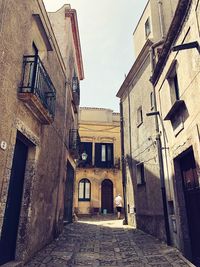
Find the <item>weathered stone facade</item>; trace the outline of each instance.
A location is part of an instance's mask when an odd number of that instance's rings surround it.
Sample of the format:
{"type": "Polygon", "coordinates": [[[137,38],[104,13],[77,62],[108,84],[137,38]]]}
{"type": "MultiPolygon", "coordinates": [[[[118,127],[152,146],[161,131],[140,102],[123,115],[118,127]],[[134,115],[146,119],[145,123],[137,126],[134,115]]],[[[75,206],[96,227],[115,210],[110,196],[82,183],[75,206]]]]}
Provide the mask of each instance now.
{"type": "MultiPolygon", "coordinates": [[[[11,3],[3,0],[0,4],[0,112],[0,219],[1,240],[0,245],[0,255],[1,263],[11,260],[27,261],[32,255],[60,233],[62,229],[64,212],[64,196],[67,172],[66,167],[68,159],[75,169],[74,157],[70,150],[69,141],[69,129],[77,128],[77,118],[72,122],[71,117],[75,117],[73,110],[78,110],[78,105],[73,104],[72,86],[66,85],[68,71],[68,65],[77,70],[77,61],[73,53],[71,61],[64,61],[57,42],[42,0],[24,2],[18,0],[11,3]],[[12,225],[16,227],[16,240],[12,241],[13,251],[5,251],[4,245],[9,242],[8,231],[10,222],[8,216],[13,216],[8,206],[10,199],[15,199],[15,194],[18,190],[12,177],[18,177],[17,169],[21,163],[16,161],[18,143],[27,149],[27,154],[23,162],[25,170],[20,169],[23,173],[18,200],[19,212],[18,217],[12,218],[12,225]],[[55,116],[53,109],[55,104],[55,116]],[[71,99],[67,96],[71,94],[71,99]]],[[[72,38],[66,45],[76,50],[77,48],[72,38]]],[[[79,80],[83,78],[83,70],[77,75],[79,80]]],[[[78,56],[81,63],[81,53],[78,56]]],[[[68,31],[73,31],[71,27],[68,31]]],[[[74,36],[78,36],[76,31],[74,36]]]]}
{"type": "Polygon", "coordinates": [[[169,213],[170,213],[170,224],[173,226],[171,236],[173,242],[183,253],[188,258],[192,260],[198,267],[200,262],[199,244],[199,227],[195,223],[199,220],[200,208],[199,194],[200,160],[200,146],[199,123],[200,125],[199,110],[200,58],[199,39],[200,35],[199,26],[200,19],[199,15],[200,5],[199,1],[185,1],[180,1],[174,18],[171,25],[165,42],[151,79],[155,89],[158,108],[162,122],[159,129],[162,133],[162,142],[166,148],[163,152],[165,177],[165,182],[169,181],[168,186],[171,193],[169,213]],[[173,52],[172,48],[181,45],[178,49],[173,52]]]}
{"type": "Polygon", "coordinates": [[[80,97],[80,90],[79,81],[84,79],[84,75],[82,57],[80,41],[78,27],[78,22],[77,17],[76,10],[70,8],[70,5],[65,5],[61,8],[55,12],[48,13],[53,29],[55,33],[56,39],[59,45],[66,69],[66,88],[67,86],[66,103],[67,111],[65,121],[68,126],[66,129],[66,135],[67,137],[64,142],[66,143],[67,147],[66,160],[69,171],[66,178],[64,188],[65,188],[65,197],[64,201],[65,205],[65,211],[64,213],[65,221],[72,221],[73,199],[74,184],[75,172],[75,167],[76,165],[74,159],[79,159],[78,150],[79,137],[78,128],[79,107],[80,97]]]}
{"type": "Polygon", "coordinates": [[[123,122],[122,128],[124,143],[124,174],[126,194],[127,214],[128,223],[132,225],[137,225],[137,227],[161,239],[166,240],[165,223],[165,217],[163,211],[163,206],[161,188],[159,161],[159,156],[157,151],[156,132],[156,122],[154,116],[146,116],[146,114],[155,111],[154,95],[152,85],[149,81],[154,63],[157,59],[168,29],[173,17],[174,11],[178,1],[162,1],[155,1],[153,0],[148,2],[135,30],[133,36],[135,48],[136,59],[132,67],[117,94],[120,99],[121,105],[121,114],[123,122]],[[154,47],[154,54],[151,52],[154,47]]]}
{"type": "Polygon", "coordinates": [[[86,152],[89,160],[85,162],[80,159],[76,171],[76,176],[74,200],[74,209],[77,214],[96,214],[100,213],[104,210],[109,213],[114,213],[114,197],[120,193],[123,197],[122,185],[121,164],[120,132],[120,118],[119,113],[114,113],[111,109],[95,108],[80,108],[79,130],[82,144],[81,149],[81,153],[86,152]],[[112,162],[107,166],[103,166],[103,164],[109,161],[109,156],[107,155],[104,162],[97,162],[98,153],[102,156],[102,147],[99,147],[98,144],[104,146],[111,145],[113,149],[111,153],[111,158],[112,162]],[[80,182],[86,179],[90,184],[90,188],[88,194],[88,198],[81,195],[81,189],[80,182]],[[109,203],[103,203],[104,194],[106,194],[103,189],[105,181],[107,181],[110,188],[109,194],[107,197],[109,203]],[[86,148],[90,145],[90,149],[86,148]]]}

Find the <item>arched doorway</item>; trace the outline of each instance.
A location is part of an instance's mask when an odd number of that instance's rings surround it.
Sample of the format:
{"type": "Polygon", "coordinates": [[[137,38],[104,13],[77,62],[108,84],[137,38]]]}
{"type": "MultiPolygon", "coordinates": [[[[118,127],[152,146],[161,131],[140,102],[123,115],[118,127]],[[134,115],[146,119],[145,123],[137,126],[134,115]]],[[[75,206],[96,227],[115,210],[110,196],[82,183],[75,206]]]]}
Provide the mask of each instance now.
{"type": "Polygon", "coordinates": [[[113,213],[113,185],[112,181],[108,180],[110,179],[106,179],[102,182],[101,189],[101,204],[102,212],[105,208],[107,211],[107,213],[113,213]]]}

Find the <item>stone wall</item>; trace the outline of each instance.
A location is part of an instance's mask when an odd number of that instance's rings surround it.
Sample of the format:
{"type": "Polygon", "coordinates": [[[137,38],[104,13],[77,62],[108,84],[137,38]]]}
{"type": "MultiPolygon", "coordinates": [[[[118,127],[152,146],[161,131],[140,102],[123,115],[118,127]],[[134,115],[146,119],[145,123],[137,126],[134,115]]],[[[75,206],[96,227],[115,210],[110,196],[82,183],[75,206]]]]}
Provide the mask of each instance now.
{"type": "MultiPolygon", "coordinates": [[[[174,220],[175,228],[172,232],[172,239],[175,245],[189,258],[191,258],[191,254],[190,237],[187,219],[187,213],[183,189],[182,176],[180,169],[180,164],[178,159],[189,149],[193,150],[196,166],[197,175],[200,176],[200,149],[199,129],[200,125],[199,92],[200,94],[199,87],[200,81],[199,74],[200,66],[199,53],[197,48],[180,50],[177,53],[173,52],[169,53],[167,57],[161,73],[155,85],[156,87],[156,95],[158,102],[158,108],[164,123],[159,127],[165,131],[162,141],[169,149],[163,154],[165,163],[166,162],[164,170],[166,177],[169,181],[168,187],[171,193],[171,198],[174,208],[173,216],[169,218],[174,220]],[[172,69],[176,70],[178,80],[180,101],[184,101],[185,105],[181,107],[170,118],[166,118],[173,105],[171,98],[170,84],[167,78],[172,69]]],[[[176,29],[178,35],[171,45],[175,46],[184,43],[189,43],[199,39],[199,24],[198,11],[200,6],[199,2],[194,0],[195,1],[191,1],[191,6],[186,0],[186,5],[190,6],[187,14],[179,28],[176,29]]]]}
{"type": "Polygon", "coordinates": [[[33,254],[47,243],[60,231],[60,223],[57,216],[63,208],[63,203],[58,200],[64,196],[58,194],[58,188],[65,178],[65,154],[63,154],[65,147],[63,140],[66,140],[65,131],[65,112],[66,92],[65,81],[66,81],[64,64],[53,33],[45,10],[42,1],[31,1],[26,2],[17,0],[13,2],[3,1],[0,5],[1,14],[0,27],[0,70],[1,74],[0,79],[0,142],[5,141],[7,145],[6,150],[0,149],[0,229],[2,228],[3,220],[7,198],[13,155],[17,132],[18,131],[30,141],[26,166],[24,186],[17,240],[16,259],[25,261],[33,254]],[[37,47],[41,58],[47,72],[51,79],[56,91],[56,106],[54,122],[49,125],[44,125],[40,123],[27,106],[17,98],[18,89],[21,83],[22,75],[22,64],[24,55],[30,55],[33,53],[32,46],[33,41],[37,47]],[[52,36],[48,41],[52,47],[52,51],[48,51],[44,37],[41,31],[46,31],[47,37],[52,36]],[[39,14],[44,29],[38,28],[33,14],[39,14]]]}

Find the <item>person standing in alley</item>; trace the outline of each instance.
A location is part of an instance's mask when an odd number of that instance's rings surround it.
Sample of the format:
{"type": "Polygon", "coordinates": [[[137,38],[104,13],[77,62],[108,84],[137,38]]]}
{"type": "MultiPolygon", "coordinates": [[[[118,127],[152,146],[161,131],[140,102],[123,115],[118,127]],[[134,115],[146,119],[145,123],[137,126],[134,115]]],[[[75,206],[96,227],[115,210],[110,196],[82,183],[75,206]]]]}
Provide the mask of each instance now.
{"type": "Polygon", "coordinates": [[[120,194],[119,193],[115,199],[115,204],[117,212],[117,218],[120,219],[121,213],[122,208],[123,204],[122,198],[120,194]]]}

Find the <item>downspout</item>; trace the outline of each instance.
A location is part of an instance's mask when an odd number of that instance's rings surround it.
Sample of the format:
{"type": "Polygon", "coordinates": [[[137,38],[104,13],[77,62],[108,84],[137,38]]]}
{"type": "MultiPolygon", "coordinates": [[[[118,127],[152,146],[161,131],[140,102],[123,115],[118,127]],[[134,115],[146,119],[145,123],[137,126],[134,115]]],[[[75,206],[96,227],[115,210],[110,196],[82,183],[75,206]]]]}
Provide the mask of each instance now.
{"type": "MultiPolygon", "coordinates": [[[[130,98],[130,91],[128,88],[128,108],[129,124],[129,146],[130,144],[129,150],[130,156],[129,167],[131,176],[132,184],[133,182],[133,168],[132,153],[132,143],[131,128],[132,128],[131,123],[131,113],[130,98]]],[[[133,193],[134,191],[134,185],[133,187],[133,193]]],[[[135,208],[134,206],[134,211],[135,209],[135,208]]],[[[134,205],[135,206],[135,202],[134,205]]],[[[135,221],[135,218],[134,219],[135,221]]]]}
{"type": "Polygon", "coordinates": [[[130,105],[130,92],[128,89],[128,107],[129,121],[129,137],[130,141],[129,139],[130,143],[129,141],[130,147],[130,151],[131,165],[131,176],[133,172],[132,171],[132,144],[131,129],[131,119],[130,112],[131,114],[130,105]]]}
{"type": "Polygon", "coordinates": [[[122,180],[123,190],[124,204],[125,222],[126,226],[128,224],[127,215],[127,208],[126,187],[127,182],[126,171],[125,155],[124,152],[124,127],[123,110],[123,105],[121,101],[120,102],[120,131],[121,145],[121,149],[122,167],[122,180]]]}
{"type": "Polygon", "coordinates": [[[162,38],[166,37],[164,35],[164,26],[163,19],[162,4],[162,0],[158,0],[158,5],[159,19],[160,24],[161,38],[162,38]]]}
{"type": "MultiPolygon", "coordinates": [[[[156,134],[156,140],[158,156],[159,165],[160,177],[160,182],[162,198],[163,208],[163,212],[165,225],[165,229],[167,245],[170,245],[171,243],[170,231],[169,222],[169,218],[167,204],[167,200],[165,183],[164,170],[163,158],[162,151],[161,134],[160,134],[158,117],[156,114],[155,118],[156,134]]],[[[151,74],[153,74],[154,68],[154,49],[159,45],[164,42],[163,40],[159,42],[152,45],[150,49],[151,72],[151,74]]],[[[152,84],[154,100],[154,112],[158,112],[157,105],[155,87],[153,83],[152,84]]]]}
{"type": "Polygon", "coordinates": [[[151,75],[152,75],[154,70],[155,64],[154,57],[155,59],[155,48],[163,44],[165,40],[163,39],[159,40],[160,41],[153,43],[155,44],[152,44],[149,50],[150,52],[150,57],[151,71],[151,75]]]}

